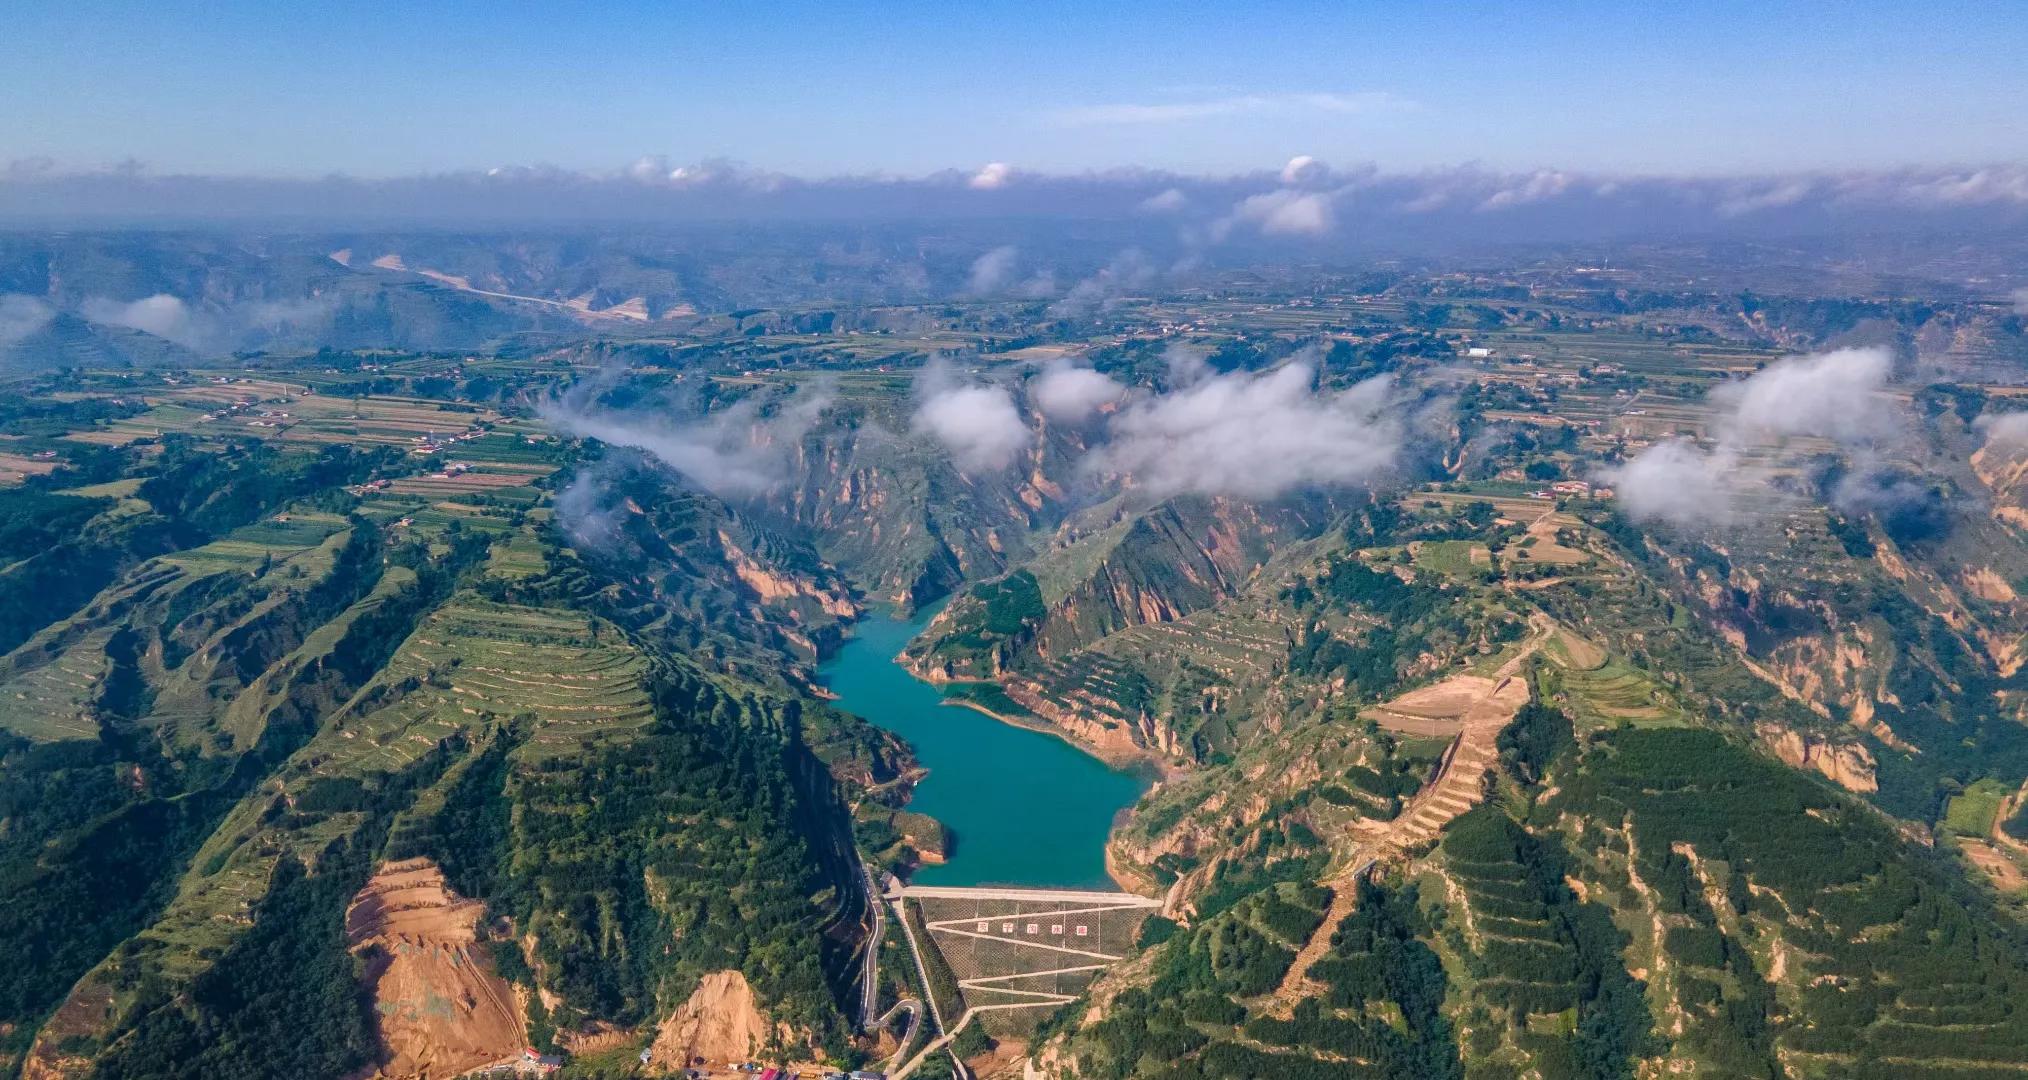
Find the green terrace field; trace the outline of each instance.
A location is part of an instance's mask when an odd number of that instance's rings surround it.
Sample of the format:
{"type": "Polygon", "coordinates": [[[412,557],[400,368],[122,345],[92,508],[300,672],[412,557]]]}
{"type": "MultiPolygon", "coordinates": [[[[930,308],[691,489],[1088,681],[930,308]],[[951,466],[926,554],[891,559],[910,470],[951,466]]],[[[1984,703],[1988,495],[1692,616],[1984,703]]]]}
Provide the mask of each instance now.
{"type": "Polygon", "coordinates": [[[629,739],[653,718],[642,682],[647,663],[610,628],[600,629],[583,615],[469,600],[451,603],[422,622],[380,674],[280,770],[270,785],[241,803],[197,854],[195,868],[159,922],[144,935],[165,972],[186,977],[200,971],[231,938],[249,906],[263,894],[275,864],[286,854],[310,859],[363,824],[362,814],[346,812],[275,816],[272,798],[323,806],[343,792],[384,785],[392,778],[430,772],[428,763],[450,739],[482,739],[517,717],[533,727],[522,753],[531,764],[552,757],[573,758],[602,743],[629,739]]]}
{"type": "Polygon", "coordinates": [[[547,572],[549,566],[544,546],[532,537],[522,533],[517,533],[493,546],[488,566],[488,575],[509,579],[519,579],[539,576],[547,572]]]}
{"type": "MultiPolygon", "coordinates": [[[[202,639],[189,645],[199,655],[212,655],[244,628],[252,628],[290,598],[328,576],[350,533],[345,519],[327,513],[297,512],[267,518],[210,544],[153,560],[136,568],[83,611],[44,630],[0,665],[0,727],[34,740],[97,738],[95,713],[106,690],[105,680],[112,670],[107,647],[132,609],[161,612],[164,633],[201,626],[202,639]],[[222,593],[248,597],[214,624],[206,624],[200,616],[222,593]]],[[[206,713],[214,709],[194,668],[155,697],[156,716],[173,715],[180,690],[198,697],[193,710],[206,713]]]]}
{"type": "Polygon", "coordinates": [[[1677,725],[1687,723],[1689,718],[1670,691],[1644,672],[1616,660],[1609,661],[1589,669],[1575,668],[1560,673],[1551,683],[1554,692],[1567,697],[1566,707],[1580,728],[1615,727],[1624,724],[1643,725],[1677,725]]]}
{"type": "Polygon", "coordinates": [[[311,445],[335,444],[412,446],[432,437],[446,441],[484,426],[496,429],[494,434],[453,443],[447,454],[472,448],[475,459],[517,462],[539,461],[539,456],[514,450],[512,445],[546,434],[531,422],[514,420],[489,407],[403,396],[340,396],[317,394],[304,384],[263,378],[237,377],[223,384],[206,379],[144,392],[147,411],[69,436],[80,441],[118,445],[171,433],[216,437],[248,437],[311,445]]]}
{"type": "Polygon", "coordinates": [[[588,740],[622,738],[649,721],[651,715],[642,685],[646,664],[610,627],[600,632],[582,615],[464,600],[436,612],[420,626],[387,667],[378,689],[370,687],[337,719],[330,736],[306,749],[316,775],[395,771],[411,763],[419,752],[456,730],[477,729],[518,716],[531,716],[535,725],[532,748],[575,749],[588,740]]]}
{"type": "MultiPolygon", "coordinates": [[[[100,728],[92,711],[111,665],[106,648],[117,628],[109,625],[93,627],[73,636],[52,656],[44,655],[31,662],[22,657],[10,660],[4,681],[0,681],[0,728],[21,737],[37,741],[89,740],[98,738],[100,728]]],[[[166,571],[157,571],[156,578],[167,576],[166,571]]]]}
{"type": "Polygon", "coordinates": [[[204,573],[256,567],[267,561],[282,559],[296,560],[304,573],[313,573],[328,563],[333,538],[347,527],[345,519],[335,514],[313,512],[295,512],[278,515],[239,529],[221,539],[196,548],[163,557],[163,561],[195,573],[204,573]]]}
{"type": "Polygon", "coordinates": [[[1104,652],[1117,659],[1136,662],[1154,671],[1170,664],[1185,663],[1216,675],[1222,682],[1243,683],[1272,675],[1288,654],[1291,631],[1272,610],[1249,610],[1245,604],[1231,604],[1191,614],[1180,620],[1131,627],[1109,637],[1100,645],[1104,652]]]}
{"type": "Polygon", "coordinates": [[[1641,985],[1628,974],[1620,958],[1621,937],[1606,907],[1582,902],[1562,883],[1560,852],[1513,825],[1496,807],[1483,807],[1455,821],[1442,842],[1442,867],[1423,880],[1428,895],[1458,901],[1437,941],[1466,1005],[1458,1034],[1480,1069],[1501,1065],[1518,1069],[1531,1060],[1570,1061],[1643,1046],[1650,1020],[1640,1001],[1641,985]]]}
{"type": "Polygon", "coordinates": [[[1653,912],[1652,920],[1624,919],[1645,964],[1656,1017],[1679,1012],[1688,1024],[1675,1049],[1723,1071],[1780,1056],[1805,1063],[1810,1075],[1925,1076],[1992,1075],[2023,1058],[2023,1036],[1997,1003],[2021,988],[2023,975],[1990,906],[1947,878],[1941,863],[1905,861],[1888,855],[1898,842],[1886,821],[1831,787],[1703,731],[1639,730],[1616,735],[1586,756],[1549,807],[1580,833],[1569,852],[1590,864],[1588,894],[1653,912]],[[1795,1021],[1772,1030],[1755,1020],[1778,1001],[1795,1021]],[[1763,980],[1782,968],[1789,972],[1777,987],[1763,980]]]}

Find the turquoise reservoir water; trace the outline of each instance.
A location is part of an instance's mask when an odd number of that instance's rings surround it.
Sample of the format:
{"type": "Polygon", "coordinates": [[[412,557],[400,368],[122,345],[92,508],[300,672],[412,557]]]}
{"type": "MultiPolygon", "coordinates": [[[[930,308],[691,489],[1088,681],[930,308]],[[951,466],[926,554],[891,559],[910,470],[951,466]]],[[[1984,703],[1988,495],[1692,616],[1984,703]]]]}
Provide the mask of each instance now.
{"type": "Polygon", "coordinates": [[[1112,768],[1054,736],[1008,725],[971,709],[941,704],[940,690],[913,677],[893,660],[906,643],[926,626],[933,612],[907,622],[874,612],[856,626],[854,635],[820,671],[826,686],[839,696],[836,704],[906,739],[929,774],[916,788],[909,808],[941,820],[956,837],[952,858],[945,865],[924,867],[913,877],[916,883],[948,886],[1001,885],[1113,888],[1104,868],[1103,848],[1116,813],[1134,803],[1146,788],[1144,779],[1112,768]]]}

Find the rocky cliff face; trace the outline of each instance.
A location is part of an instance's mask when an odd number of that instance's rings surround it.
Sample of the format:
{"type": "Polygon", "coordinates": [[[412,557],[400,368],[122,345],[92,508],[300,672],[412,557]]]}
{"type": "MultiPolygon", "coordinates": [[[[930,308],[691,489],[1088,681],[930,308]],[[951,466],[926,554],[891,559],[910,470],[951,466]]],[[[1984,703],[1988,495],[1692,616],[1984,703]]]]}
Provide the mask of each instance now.
{"type": "Polygon", "coordinates": [[[792,610],[806,600],[823,614],[842,621],[858,618],[860,610],[844,583],[827,574],[800,572],[765,562],[749,554],[722,529],[718,534],[727,562],[736,577],[766,603],[790,605],[792,610]]]}
{"type": "Polygon", "coordinates": [[[906,416],[890,415],[873,406],[850,402],[840,406],[793,454],[793,481],[757,501],[753,511],[813,538],[823,559],[842,568],[865,592],[908,609],[935,600],[965,581],[992,577],[1024,554],[1027,535],[1054,522],[1063,510],[1063,491],[1052,477],[1070,471],[1061,437],[1046,437],[1013,468],[974,475],[955,468],[947,454],[906,436],[906,416]]]}
{"type": "Polygon", "coordinates": [[[1332,520],[1336,506],[1324,498],[1297,498],[1261,504],[1226,498],[1184,497],[1129,516],[1108,529],[1086,538],[1067,530],[1058,537],[1059,547],[1040,559],[1039,577],[1061,580],[1060,591],[1034,636],[1033,653],[1040,657],[1066,656],[1115,632],[1138,625],[1172,622],[1237,594],[1248,584],[1254,572],[1284,545],[1316,536],[1332,520]]]}
{"type": "Polygon", "coordinates": [[[1325,498],[1296,498],[1268,503],[1191,496],[1139,510],[1111,504],[1082,513],[1060,528],[1049,549],[1006,578],[956,598],[906,654],[910,668],[931,681],[993,680],[1026,709],[1107,756],[1139,755],[1174,761],[1196,756],[1188,734],[1203,718],[1247,711],[1265,722],[1281,713],[1260,694],[1282,675],[1291,634],[1285,612],[1259,577],[1268,562],[1327,531],[1338,508],[1325,498]],[[1177,727],[1175,713],[1191,713],[1189,729],[1177,727]]]}
{"type": "Polygon", "coordinates": [[[1874,756],[1864,745],[1854,742],[1836,743],[1791,729],[1765,724],[1757,730],[1761,740],[1777,758],[1794,767],[1815,770],[1847,790],[1857,793],[1869,793],[1879,790],[1874,756]]]}

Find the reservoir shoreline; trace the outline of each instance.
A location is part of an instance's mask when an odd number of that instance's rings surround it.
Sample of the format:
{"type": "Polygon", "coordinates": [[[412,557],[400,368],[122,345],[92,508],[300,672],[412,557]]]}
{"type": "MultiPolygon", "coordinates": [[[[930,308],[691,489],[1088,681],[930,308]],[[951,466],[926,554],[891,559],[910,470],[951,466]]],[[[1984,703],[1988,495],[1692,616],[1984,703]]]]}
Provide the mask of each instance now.
{"type": "Polygon", "coordinates": [[[1161,772],[1156,761],[1147,753],[1127,753],[1111,752],[1081,739],[1057,726],[1040,719],[1024,719],[997,712],[982,703],[966,698],[945,698],[942,704],[946,707],[971,709],[1004,724],[1053,737],[1119,771],[1134,773],[1146,773],[1155,778],[1160,778],[1161,772]]]}
{"type": "Polygon", "coordinates": [[[838,651],[817,669],[835,706],[853,713],[907,741],[925,775],[912,785],[908,808],[942,821],[954,840],[946,863],[919,866],[911,880],[925,885],[1124,888],[1111,874],[1106,849],[1113,826],[1155,779],[1144,766],[1130,769],[1103,759],[1050,725],[1003,716],[965,700],[945,698],[941,688],[916,677],[897,661],[902,648],[931,621],[933,609],[904,620],[876,608],[855,624],[838,651]]]}

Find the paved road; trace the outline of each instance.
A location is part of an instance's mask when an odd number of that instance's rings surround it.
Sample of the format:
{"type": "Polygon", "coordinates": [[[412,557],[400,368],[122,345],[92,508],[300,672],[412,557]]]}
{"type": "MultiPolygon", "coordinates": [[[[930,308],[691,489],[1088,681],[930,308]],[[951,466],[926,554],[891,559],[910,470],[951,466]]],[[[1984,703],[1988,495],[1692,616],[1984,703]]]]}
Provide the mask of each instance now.
{"type": "Polygon", "coordinates": [[[862,969],[861,1030],[872,1030],[881,1023],[873,1018],[879,994],[878,965],[886,915],[886,904],[880,897],[871,872],[862,863],[860,870],[872,922],[871,933],[868,939],[862,969]]]}
{"type": "Polygon", "coordinates": [[[891,1073],[902,1065],[904,1058],[919,1031],[924,1010],[921,1001],[905,997],[869,1025],[868,1030],[880,1030],[890,1024],[897,1013],[905,1010],[909,1013],[910,1021],[885,1069],[891,1073]]]}
{"type": "Polygon", "coordinates": [[[947,1030],[936,1001],[934,990],[928,974],[921,948],[903,911],[897,910],[894,916],[899,920],[915,963],[922,987],[923,987],[935,1029],[940,1035],[945,1034],[947,1030]]]}

